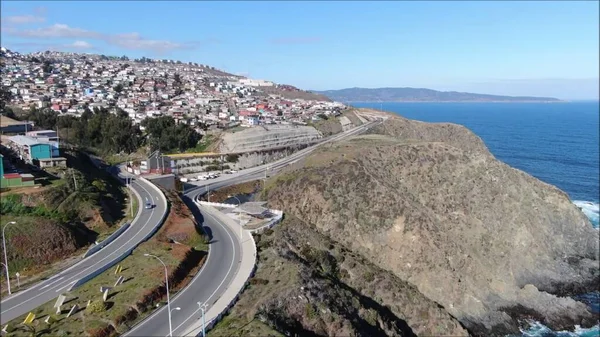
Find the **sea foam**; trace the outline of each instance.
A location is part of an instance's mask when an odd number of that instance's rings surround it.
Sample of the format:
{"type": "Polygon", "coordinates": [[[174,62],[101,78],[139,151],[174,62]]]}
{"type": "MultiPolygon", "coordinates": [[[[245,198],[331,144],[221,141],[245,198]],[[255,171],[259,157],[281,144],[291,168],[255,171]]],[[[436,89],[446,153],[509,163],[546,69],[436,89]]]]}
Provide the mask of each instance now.
{"type": "Polygon", "coordinates": [[[581,209],[584,214],[589,218],[595,228],[600,228],[600,205],[597,203],[586,201],[581,201],[577,200],[572,202],[581,209]]]}
{"type": "Polygon", "coordinates": [[[573,332],[569,331],[554,331],[550,329],[542,324],[536,321],[528,321],[529,325],[529,328],[525,330],[521,329],[522,336],[525,337],[598,337],[600,333],[600,327],[597,325],[593,327],[588,329],[582,328],[580,326],[576,325],[573,332]]]}
{"type": "MultiPolygon", "coordinates": [[[[575,326],[574,332],[566,331],[553,331],[539,322],[535,321],[527,321],[529,327],[526,329],[521,329],[521,336],[526,337],[600,337],[600,324],[588,329],[581,328],[580,326],[575,326]]],[[[577,200],[572,202],[581,209],[584,214],[589,218],[595,228],[599,228],[599,222],[600,208],[598,203],[577,200]]],[[[580,295],[577,299],[585,303],[595,312],[598,310],[598,292],[588,294],[580,295]]]]}

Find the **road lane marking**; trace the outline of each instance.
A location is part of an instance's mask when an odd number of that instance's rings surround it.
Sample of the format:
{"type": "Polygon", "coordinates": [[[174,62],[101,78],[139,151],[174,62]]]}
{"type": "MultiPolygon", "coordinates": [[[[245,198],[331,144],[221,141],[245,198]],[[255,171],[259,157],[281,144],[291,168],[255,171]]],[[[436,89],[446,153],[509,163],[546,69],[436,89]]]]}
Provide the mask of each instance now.
{"type": "Polygon", "coordinates": [[[59,278],[55,280],[54,280],[48,284],[40,288],[40,289],[44,289],[48,287],[54,283],[64,278],[64,276],[59,278]]]}
{"type": "MultiPolygon", "coordinates": [[[[235,252],[236,250],[234,242],[229,231],[220,221],[216,219],[211,215],[204,212],[203,214],[209,215],[212,218],[223,228],[229,237],[232,244],[233,249],[233,253],[231,262],[230,267],[228,271],[219,285],[217,286],[215,291],[209,297],[206,302],[208,302],[219,288],[220,288],[224,281],[228,277],[235,260],[235,252]]],[[[160,314],[167,310],[164,306],[145,319],[132,329],[123,335],[125,336],[129,336],[136,330],[141,327],[146,323],[152,320],[156,316],[160,314]]],[[[212,249],[209,249],[208,257],[205,263],[198,273],[194,277],[188,286],[195,282],[202,274],[206,270],[205,266],[207,266],[211,256],[212,249]]],[[[197,309],[187,319],[173,330],[174,331],[178,329],[182,325],[186,322],[197,313],[199,309],[197,309]]],[[[186,291],[181,291],[172,299],[171,304],[176,303],[177,299],[186,291]]],[[[196,205],[196,206],[199,210],[201,208],[196,205]]]]}
{"type": "MultiPolygon", "coordinates": [[[[230,266],[226,275],[221,282],[214,291],[204,303],[208,303],[223,284],[229,275],[234,264],[235,260],[235,245],[232,237],[229,231],[226,228],[226,232],[229,238],[232,243],[233,249],[234,254],[233,254],[230,266]]],[[[183,322],[176,327],[173,331],[177,331],[177,330],[197,313],[200,309],[198,308],[183,322]]],[[[207,214],[223,227],[227,225],[223,224],[213,216],[211,214],[207,214]]],[[[242,253],[241,244],[242,246],[243,237],[240,237],[240,257],[242,253]]],[[[208,311],[209,307],[205,310],[208,311]]],[[[169,337],[168,335],[164,337],[169,337]]]]}
{"type": "MultiPolygon", "coordinates": [[[[241,179],[241,180],[251,178],[252,174],[262,173],[263,169],[264,168],[258,167],[256,169],[243,173],[241,173],[228,179],[223,179],[223,181],[207,182],[202,185],[195,185],[198,187],[190,191],[185,195],[197,194],[191,198],[195,201],[197,201],[199,196],[203,194],[202,192],[195,193],[197,190],[203,187],[212,187],[213,184],[229,181],[234,182],[241,179]]],[[[313,147],[306,150],[281,160],[279,164],[284,164],[292,159],[299,158],[309,154],[321,144],[318,144],[313,147]]],[[[230,273],[235,261],[235,245],[233,245],[234,252],[232,262],[227,273],[219,285],[205,302],[207,304],[221,286],[230,273]]],[[[127,333],[125,334],[129,335],[149,321],[154,317],[164,312],[165,306],[157,311],[127,333]]],[[[324,143],[342,139],[355,133],[354,131],[364,131],[365,127],[364,125],[363,127],[354,129],[347,133],[325,141],[324,143]]],[[[188,287],[195,282],[206,268],[202,268],[198,274],[194,278],[189,285],[177,294],[173,301],[174,303],[179,297],[179,295],[183,294],[188,287]]],[[[178,330],[181,326],[198,313],[201,309],[196,309],[188,318],[174,329],[174,331],[178,330]]],[[[207,214],[223,227],[225,226],[218,220],[210,214],[207,214]]],[[[209,255],[204,266],[207,266],[210,256],[212,250],[209,250],[209,255]]],[[[226,231],[233,244],[233,241],[231,235],[227,229],[226,231]]],[[[240,244],[244,239],[240,238],[240,244]]],[[[210,320],[208,323],[212,322],[214,320],[210,320]]],[[[241,245],[240,247],[240,255],[241,253],[241,245]]],[[[231,185],[226,184],[225,186],[231,185]]]]}
{"type": "MultiPolygon", "coordinates": [[[[0,302],[1,305],[8,301],[14,298],[21,297],[23,295],[28,293],[47,282],[49,282],[59,276],[62,275],[66,276],[67,273],[73,269],[89,261],[90,257],[84,259],[80,261],[68,268],[54,275],[47,280],[38,283],[16,294],[15,296],[7,298],[0,302]]],[[[148,194],[151,194],[145,188],[136,182],[133,182],[140,187],[148,194]]],[[[103,249],[113,244],[116,240],[107,245],[103,249]]],[[[123,234],[129,231],[127,230],[121,234],[123,234]]],[[[7,311],[1,312],[3,313],[7,311]]]]}
{"type": "MultiPolygon", "coordinates": [[[[77,280],[67,285],[68,286],[76,282],[76,281],[82,277],[77,277],[88,270],[104,261],[108,258],[113,256],[116,253],[139,235],[153,217],[154,213],[154,209],[152,209],[152,213],[146,221],[144,225],[127,241],[120,247],[115,250],[99,261],[87,267],[87,268],[71,277],[68,278],[67,281],[77,278],[77,280]]],[[[14,309],[39,297],[47,293],[56,287],[52,287],[52,288],[40,293],[21,302],[1,312],[2,316],[3,315],[14,309]]],[[[151,194],[143,186],[136,182],[134,183],[142,188],[147,194],[151,194]]],[[[113,241],[113,242],[105,247],[105,248],[114,243],[118,241],[113,241]]],[[[66,288],[65,287],[59,289],[66,288]]]]}

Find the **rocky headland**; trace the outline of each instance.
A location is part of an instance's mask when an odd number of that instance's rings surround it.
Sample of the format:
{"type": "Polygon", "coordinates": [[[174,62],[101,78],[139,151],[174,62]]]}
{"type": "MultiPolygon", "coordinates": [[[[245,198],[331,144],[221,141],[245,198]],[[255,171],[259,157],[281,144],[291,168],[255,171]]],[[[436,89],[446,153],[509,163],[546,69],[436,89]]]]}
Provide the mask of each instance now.
{"type": "MultiPolygon", "coordinates": [[[[302,254],[302,231],[311,231],[335,244],[324,248],[318,261],[326,261],[332,250],[346,251],[360,258],[351,266],[342,266],[344,271],[325,278],[341,282],[352,289],[336,286],[336,291],[349,293],[330,296],[342,298],[361,295],[371,299],[398,296],[388,303],[390,312],[376,309],[381,334],[392,335],[458,335],[463,327],[475,336],[500,336],[518,332],[519,324],[526,319],[535,319],[554,329],[572,329],[576,324],[587,328],[599,321],[584,304],[571,299],[571,295],[599,289],[599,253],[598,232],[563,191],[496,160],[476,135],[460,125],[422,123],[387,114],[388,119],[365,135],[323,147],[270,180],[263,194],[272,208],[283,209],[289,219],[273,232],[278,235],[300,232],[285,240],[278,240],[279,248],[270,252],[282,259],[280,264],[302,261],[301,265],[310,266],[310,250],[302,254]],[[362,264],[371,266],[401,287],[374,288],[370,294],[366,286],[352,287],[357,278],[364,280],[364,274],[352,271],[362,264]],[[416,302],[405,299],[423,295],[423,303],[435,303],[441,311],[433,316],[423,315],[436,327],[421,328],[415,316],[400,309],[414,307],[416,302]],[[417,295],[406,297],[413,290],[417,295]],[[461,325],[451,323],[455,318],[461,325]]],[[[279,293],[275,288],[255,314],[275,325],[290,322],[302,326],[301,313],[286,309],[284,298],[291,302],[290,293],[279,293]]],[[[317,335],[345,335],[328,324],[316,330],[315,324],[307,324],[293,331],[309,331],[317,335]]],[[[332,287],[300,272],[305,278],[293,278],[304,287],[332,287]]],[[[350,334],[365,335],[360,327],[350,334]]],[[[324,313],[332,310],[332,305],[321,307],[324,313]]]]}

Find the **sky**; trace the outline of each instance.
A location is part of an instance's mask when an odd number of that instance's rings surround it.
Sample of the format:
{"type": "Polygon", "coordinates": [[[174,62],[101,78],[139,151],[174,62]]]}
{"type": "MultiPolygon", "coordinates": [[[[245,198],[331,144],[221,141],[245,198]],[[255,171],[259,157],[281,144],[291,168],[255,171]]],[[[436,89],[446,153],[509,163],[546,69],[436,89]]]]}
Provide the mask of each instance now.
{"type": "Polygon", "coordinates": [[[599,1],[532,1],[469,1],[459,2],[437,1],[369,1],[308,1],[224,2],[96,1],[1,1],[1,46],[21,52],[52,50],[74,51],[118,56],[162,58],[205,64],[236,74],[288,84],[310,90],[324,90],[354,87],[416,87],[492,94],[546,96],[564,99],[599,99],[599,1]]]}

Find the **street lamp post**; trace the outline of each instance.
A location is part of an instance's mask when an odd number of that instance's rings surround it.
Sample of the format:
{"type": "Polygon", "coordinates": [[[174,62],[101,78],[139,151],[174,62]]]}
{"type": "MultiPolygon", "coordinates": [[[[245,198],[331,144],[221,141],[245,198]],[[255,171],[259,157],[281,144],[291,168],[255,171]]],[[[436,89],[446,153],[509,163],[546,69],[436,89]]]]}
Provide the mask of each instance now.
{"type": "MultiPolygon", "coordinates": [[[[240,228],[240,240],[242,240],[243,230],[243,228],[241,222],[241,218],[239,210],[238,212],[238,220],[240,228]]],[[[237,207],[239,208],[241,204],[241,202],[238,197],[230,195],[227,197],[231,198],[235,198],[238,202],[238,206],[237,207]]]]}
{"type": "Polygon", "coordinates": [[[7,259],[7,251],[6,246],[5,231],[6,227],[10,225],[16,224],[16,222],[12,221],[4,225],[2,231],[3,250],[4,256],[4,263],[6,272],[7,284],[8,294],[11,295],[10,278],[7,259]]]}
{"type": "MultiPolygon", "coordinates": [[[[154,255],[145,253],[144,256],[149,257],[155,258],[156,259],[164,266],[165,274],[165,281],[167,297],[168,314],[169,326],[169,337],[172,337],[172,322],[171,317],[170,298],[169,291],[168,274],[168,270],[166,264],[158,257],[154,255]]],[[[180,308],[175,308],[175,310],[180,310],[180,308]]]]}
{"type": "Polygon", "coordinates": [[[207,306],[206,302],[205,304],[200,303],[202,302],[197,302],[197,303],[199,307],[202,312],[202,337],[205,337],[205,311],[207,306]]]}

